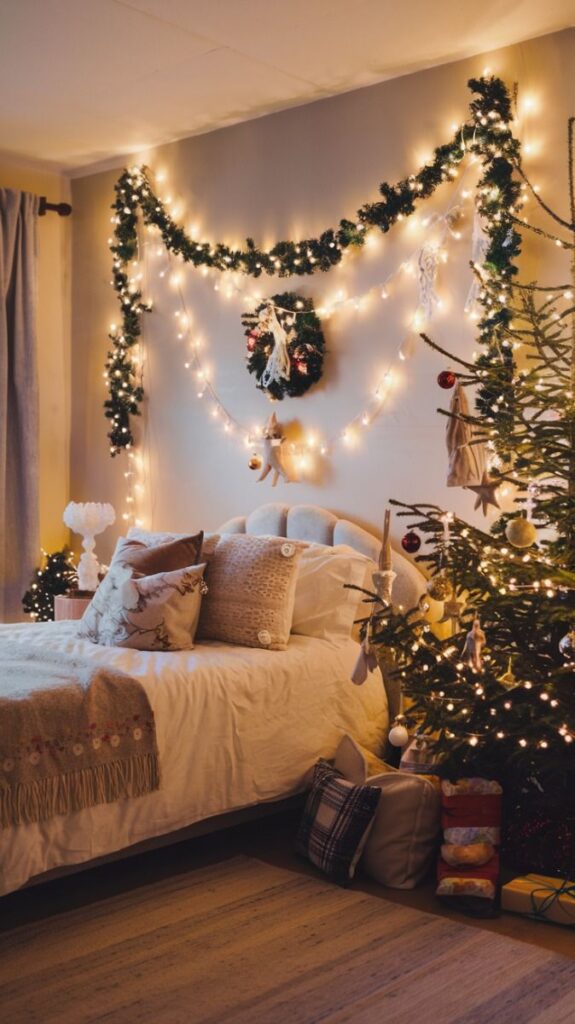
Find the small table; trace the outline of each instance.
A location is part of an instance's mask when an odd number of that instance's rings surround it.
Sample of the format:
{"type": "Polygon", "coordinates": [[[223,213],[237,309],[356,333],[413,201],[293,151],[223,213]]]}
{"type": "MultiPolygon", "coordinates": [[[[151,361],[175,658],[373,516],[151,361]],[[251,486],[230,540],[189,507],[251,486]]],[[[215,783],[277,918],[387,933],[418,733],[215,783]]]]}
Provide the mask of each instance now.
{"type": "Polygon", "coordinates": [[[84,592],[82,595],[56,595],[54,599],[54,615],[55,621],[72,620],[76,620],[81,619],[87,607],[91,601],[93,594],[88,594],[84,592]]]}

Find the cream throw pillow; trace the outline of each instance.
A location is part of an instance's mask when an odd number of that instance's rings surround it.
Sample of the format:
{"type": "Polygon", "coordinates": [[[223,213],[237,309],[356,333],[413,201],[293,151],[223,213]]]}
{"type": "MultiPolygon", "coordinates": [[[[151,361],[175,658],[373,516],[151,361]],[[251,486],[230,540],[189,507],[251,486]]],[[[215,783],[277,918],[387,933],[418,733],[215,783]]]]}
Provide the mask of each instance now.
{"type": "Polygon", "coordinates": [[[207,588],[203,578],[205,564],[147,576],[136,575],[130,567],[116,560],[99,587],[79,624],[78,636],[101,645],[132,648],[141,650],[172,651],[192,648],[199,618],[202,595],[207,588]]]}
{"type": "Polygon", "coordinates": [[[354,620],[370,613],[370,604],[362,604],[363,596],[356,591],[344,588],[346,583],[372,590],[371,574],[377,569],[375,562],[346,545],[329,546],[312,543],[306,546],[300,559],[296,586],[292,628],[293,633],[337,641],[349,638],[352,633],[354,620]]]}
{"type": "Polygon", "coordinates": [[[413,889],[425,876],[437,852],[440,832],[440,796],[437,786],[426,777],[402,772],[383,763],[383,772],[376,764],[374,776],[369,770],[365,750],[349,736],[343,736],[336,753],[334,767],[355,785],[367,785],[381,789],[381,796],[373,825],[363,852],[362,865],[366,873],[383,885],[399,889],[413,889]]]}
{"type": "Polygon", "coordinates": [[[292,620],[297,571],[303,545],[280,538],[268,538],[242,534],[222,536],[209,561],[209,591],[202,605],[199,632],[202,639],[212,639],[243,646],[282,650],[287,648],[292,620]]]}

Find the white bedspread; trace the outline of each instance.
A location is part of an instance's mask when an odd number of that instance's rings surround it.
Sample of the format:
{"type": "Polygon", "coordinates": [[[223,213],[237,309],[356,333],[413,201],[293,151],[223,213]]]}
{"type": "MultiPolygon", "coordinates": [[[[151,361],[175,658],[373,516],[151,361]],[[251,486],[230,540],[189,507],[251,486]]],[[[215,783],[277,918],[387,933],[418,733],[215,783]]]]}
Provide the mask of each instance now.
{"type": "Polygon", "coordinates": [[[188,652],[158,653],[99,647],[75,637],[76,622],[55,623],[0,626],[0,672],[2,641],[6,639],[89,655],[98,663],[111,664],[141,680],[155,714],[162,783],[158,792],[37,823],[0,830],[0,895],[18,888],[33,876],[60,866],[81,863],[230,810],[284,797],[301,789],[304,775],[319,756],[332,756],[344,731],[375,751],[380,744],[387,724],[386,702],[381,677],[374,672],[360,689],[349,682],[358,647],[351,639],[342,645],[292,634],[287,652],[274,652],[207,642],[188,652]]]}

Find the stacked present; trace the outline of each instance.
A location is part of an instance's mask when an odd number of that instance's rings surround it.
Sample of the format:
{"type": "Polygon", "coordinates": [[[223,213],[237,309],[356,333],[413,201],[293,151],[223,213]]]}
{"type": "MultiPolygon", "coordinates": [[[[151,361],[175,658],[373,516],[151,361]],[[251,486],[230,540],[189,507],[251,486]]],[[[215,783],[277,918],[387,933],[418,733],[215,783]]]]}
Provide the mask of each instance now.
{"type": "Polygon", "coordinates": [[[575,927],[575,882],[537,874],[529,874],[514,879],[502,887],[501,896],[502,909],[526,915],[533,918],[575,927]]]}
{"type": "Polygon", "coordinates": [[[452,783],[446,780],[442,781],[442,813],[443,843],[437,871],[438,885],[436,892],[438,896],[455,896],[478,897],[494,901],[499,874],[499,860],[498,847],[500,842],[502,789],[497,782],[480,778],[469,778],[452,783]]]}

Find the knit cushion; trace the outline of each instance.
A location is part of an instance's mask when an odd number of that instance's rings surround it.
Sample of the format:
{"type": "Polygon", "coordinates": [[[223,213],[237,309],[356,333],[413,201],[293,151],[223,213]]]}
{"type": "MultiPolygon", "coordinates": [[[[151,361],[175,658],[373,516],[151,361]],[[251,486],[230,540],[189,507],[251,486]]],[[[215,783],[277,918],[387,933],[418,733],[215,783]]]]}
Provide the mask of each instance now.
{"type": "Polygon", "coordinates": [[[314,768],[312,785],[305,807],[296,842],[296,850],[318,867],[332,880],[341,885],[348,885],[354,875],[355,869],[371,830],[380,798],[380,790],[370,786],[355,786],[345,779],[326,762],[321,759],[314,768]]]}
{"type": "Polygon", "coordinates": [[[202,639],[218,640],[238,645],[279,650],[287,649],[292,621],[297,570],[302,548],[299,544],[280,538],[267,538],[239,534],[222,537],[209,561],[209,591],[202,605],[199,634],[202,639]]]}

